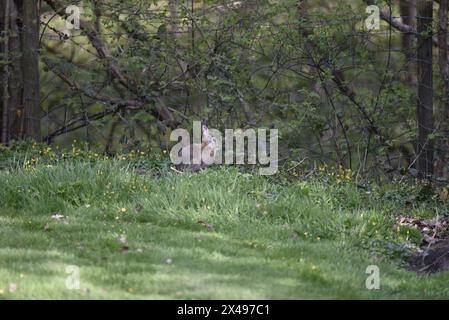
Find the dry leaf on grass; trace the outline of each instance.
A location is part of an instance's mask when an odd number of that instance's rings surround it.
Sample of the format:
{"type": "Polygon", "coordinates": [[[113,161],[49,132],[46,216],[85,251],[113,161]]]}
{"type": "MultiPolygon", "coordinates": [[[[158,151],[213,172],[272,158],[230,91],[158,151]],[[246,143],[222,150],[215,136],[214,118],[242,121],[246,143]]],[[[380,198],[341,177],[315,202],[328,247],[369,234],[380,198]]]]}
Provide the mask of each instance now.
{"type": "Polygon", "coordinates": [[[51,218],[56,220],[60,220],[64,218],[65,218],[65,216],[58,213],[56,213],[52,215],[51,218]]]}
{"type": "Polygon", "coordinates": [[[10,283],[9,286],[9,292],[12,293],[16,292],[18,288],[18,285],[15,283],[10,283]]]}

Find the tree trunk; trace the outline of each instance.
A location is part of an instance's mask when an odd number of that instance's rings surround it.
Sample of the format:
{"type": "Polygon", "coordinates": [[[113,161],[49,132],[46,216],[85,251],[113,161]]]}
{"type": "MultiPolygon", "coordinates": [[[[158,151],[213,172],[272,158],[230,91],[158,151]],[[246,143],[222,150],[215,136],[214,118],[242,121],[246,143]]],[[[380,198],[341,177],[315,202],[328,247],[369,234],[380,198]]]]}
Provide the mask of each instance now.
{"type": "Polygon", "coordinates": [[[40,114],[39,75],[39,24],[38,1],[23,1],[22,8],[22,20],[23,22],[21,36],[23,73],[24,77],[22,102],[23,100],[23,124],[21,129],[19,138],[29,137],[40,141],[40,114]]]}
{"type": "Polygon", "coordinates": [[[1,83],[2,90],[1,93],[1,110],[0,114],[1,118],[0,123],[0,143],[7,143],[8,139],[8,123],[9,101],[9,81],[8,77],[9,71],[9,22],[10,0],[5,0],[4,5],[0,6],[0,16],[4,19],[0,23],[1,30],[3,31],[2,37],[3,43],[1,47],[1,51],[3,54],[3,58],[2,58],[4,65],[3,64],[1,83]]]}
{"type": "Polygon", "coordinates": [[[435,172],[438,177],[447,177],[448,172],[447,165],[449,150],[449,123],[448,125],[449,117],[449,77],[448,54],[447,36],[448,30],[447,26],[448,20],[447,16],[448,4],[448,0],[440,0],[439,15],[438,46],[438,60],[441,83],[441,90],[442,94],[441,105],[439,113],[439,117],[440,121],[439,126],[439,130],[442,135],[438,143],[437,152],[437,159],[435,167],[435,172]]]}
{"type": "Polygon", "coordinates": [[[418,138],[417,151],[418,155],[417,164],[417,168],[421,177],[426,177],[433,174],[434,156],[434,143],[430,135],[434,133],[433,106],[433,92],[432,69],[432,34],[433,2],[428,0],[418,0],[417,5],[417,12],[418,46],[417,50],[418,84],[418,106],[417,110],[418,124],[418,138]]]}
{"type": "Polygon", "coordinates": [[[2,143],[8,144],[10,140],[29,138],[40,140],[40,120],[41,114],[39,104],[40,100],[39,89],[39,55],[38,51],[39,41],[39,17],[37,0],[8,0],[1,3],[3,15],[8,15],[8,20],[2,17],[1,30],[8,30],[8,38],[1,48],[5,54],[8,48],[8,64],[2,71],[2,114],[1,121],[2,135],[2,143]]]}
{"type": "Polygon", "coordinates": [[[170,13],[170,31],[175,38],[179,36],[178,31],[179,33],[178,22],[179,24],[178,17],[179,19],[178,10],[178,0],[168,0],[168,4],[170,13]]]}
{"type": "MultiPolygon", "coordinates": [[[[406,63],[409,71],[407,76],[407,80],[414,84],[418,83],[417,82],[416,73],[414,72],[415,54],[413,47],[413,42],[414,38],[413,34],[409,33],[402,33],[402,49],[406,59],[406,63]]],[[[416,14],[416,0],[400,0],[400,13],[403,23],[410,26],[415,26],[416,24],[415,20],[416,14]]]]}

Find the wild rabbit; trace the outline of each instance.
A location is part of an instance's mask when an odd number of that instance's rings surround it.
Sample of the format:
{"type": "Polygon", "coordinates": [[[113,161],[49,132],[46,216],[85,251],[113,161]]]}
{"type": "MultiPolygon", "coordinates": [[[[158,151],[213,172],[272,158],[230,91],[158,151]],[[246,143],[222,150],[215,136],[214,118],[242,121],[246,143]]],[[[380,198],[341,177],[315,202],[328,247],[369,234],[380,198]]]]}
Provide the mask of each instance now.
{"type": "Polygon", "coordinates": [[[191,144],[183,147],[180,151],[180,155],[182,159],[182,163],[177,165],[176,169],[180,171],[191,171],[195,172],[203,169],[213,164],[214,162],[214,158],[217,153],[219,147],[216,138],[211,136],[208,129],[206,125],[202,125],[202,144],[191,144]]]}

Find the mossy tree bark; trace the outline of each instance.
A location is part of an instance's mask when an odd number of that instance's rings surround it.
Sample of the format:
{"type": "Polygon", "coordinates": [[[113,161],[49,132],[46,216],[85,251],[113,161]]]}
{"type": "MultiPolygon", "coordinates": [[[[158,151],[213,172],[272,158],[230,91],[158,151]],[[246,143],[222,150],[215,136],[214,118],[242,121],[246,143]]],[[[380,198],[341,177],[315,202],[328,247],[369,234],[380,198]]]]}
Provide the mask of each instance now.
{"type": "Polygon", "coordinates": [[[3,66],[2,75],[2,88],[1,92],[2,110],[1,124],[2,132],[1,142],[7,144],[12,140],[18,140],[26,138],[32,138],[40,141],[40,118],[41,118],[39,86],[39,16],[37,0],[9,0],[1,2],[0,7],[1,20],[0,27],[3,32],[1,47],[3,66]],[[3,19],[5,15],[9,19],[3,19]]]}
{"type": "Polygon", "coordinates": [[[441,101],[439,113],[439,128],[440,138],[437,147],[437,158],[435,168],[435,174],[439,177],[448,177],[449,171],[448,167],[449,155],[449,77],[448,52],[447,36],[448,30],[447,24],[448,20],[447,15],[448,13],[448,0],[440,0],[439,5],[439,19],[438,42],[438,58],[439,70],[441,81],[440,90],[441,88],[441,101]]]}
{"type": "Polygon", "coordinates": [[[433,83],[432,78],[433,74],[432,69],[432,47],[433,49],[432,34],[433,2],[428,0],[417,0],[417,24],[418,38],[417,57],[418,79],[418,106],[417,110],[418,134],[417,152],[418,156],[417,163],[417,168],[421,177],[425,177],[429,175],[433,175],[434,157],[434,143],[432,137],[434,130],[433,103],[433,83]]]}

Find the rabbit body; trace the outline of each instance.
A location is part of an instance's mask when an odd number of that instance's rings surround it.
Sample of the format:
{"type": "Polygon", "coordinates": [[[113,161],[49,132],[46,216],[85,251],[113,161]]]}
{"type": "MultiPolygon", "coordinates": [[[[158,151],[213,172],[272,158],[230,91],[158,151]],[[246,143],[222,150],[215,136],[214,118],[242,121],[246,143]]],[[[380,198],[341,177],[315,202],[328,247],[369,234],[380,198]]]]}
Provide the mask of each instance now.
{"type": "Polygon", "coordinates": [[[214,163],[207,163],[211,161],[204,161],[203,154],[213,159],[216,154],[218,149],[218,145],[216,139],[210,135],[207,127],[203,125],[202,129],[203,139],[201,144],[192,144],[185,146],[180,150],[182,159],[183,159],[182,163],[177,165],[175,169],[182,171],[192,171],[194,172],[199,171],[213,164],[214,163]]]}

